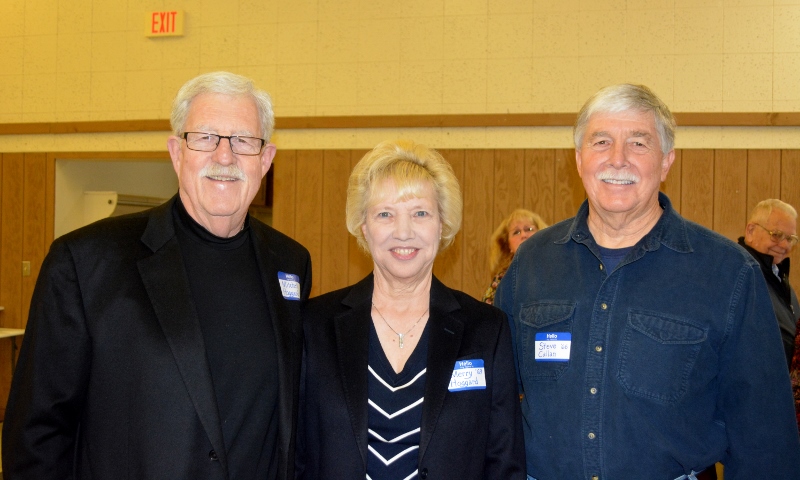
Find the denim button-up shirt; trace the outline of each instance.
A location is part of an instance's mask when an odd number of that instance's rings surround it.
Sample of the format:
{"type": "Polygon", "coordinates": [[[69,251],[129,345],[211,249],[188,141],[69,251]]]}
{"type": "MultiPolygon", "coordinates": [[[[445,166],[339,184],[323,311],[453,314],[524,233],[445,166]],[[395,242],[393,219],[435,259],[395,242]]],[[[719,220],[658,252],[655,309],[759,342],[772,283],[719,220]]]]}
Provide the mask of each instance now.
{"type": "Polygon", "coordinates": [[[744,250],[722,236],[678,216],[665,195],[659,194],[663,214],[652,230],[642,238],[612,272],[607,271],[587,225],[588,205],[585,201],[576,217],[543,230],[521,245],[497,292],[495,304],[508,314],[514,333],[514,345],[520,382],[528,474],[538,480],[638,479],[673,480],[721,461],[725,464],[725,480],[771,478],[800,479],[800,444],[782,345],[770,300],[759,266],[744,250]],[[544,353],[548,333],[557,334],[560,343],[548,343],[561,352],[544,353]]]}

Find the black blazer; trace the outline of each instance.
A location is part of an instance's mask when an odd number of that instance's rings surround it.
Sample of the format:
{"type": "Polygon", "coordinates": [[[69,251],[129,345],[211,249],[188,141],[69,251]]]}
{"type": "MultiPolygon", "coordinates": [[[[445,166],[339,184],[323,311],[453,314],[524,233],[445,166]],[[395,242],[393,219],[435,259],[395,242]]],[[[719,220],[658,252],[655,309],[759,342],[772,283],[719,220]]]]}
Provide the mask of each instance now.
{"type": "MultiPolygon", "coordinates": [[[[427,376],[423,406],[419,455],[419,478],[444,479],[525,479],[525,462],[519,403],[509,328],[505,314],[458,291],[449,289],[434,277],[431,290],[427,376]],[[484,359],[487,389],[449,393],[448,387],[456,360],[484,359]]],[[[356,285],[309,300],[304,315],[305,342],[298,452],[298,479],[362,479],[366,476],[368,403],[367,399],[369,335],[373,278],[370,274],[356,285]]]]}
{"type": "MultiPolygon", "coordinates": [[[[46,257],[33,294],[28,324],[10,394],[2,437],[3,474],[5,479],[228,479],[228,472],[219,416],[203,339],[175,233],[171,211],[174,198],[163,206],[141,213],[101,221],[56,239],[46,257]]],[[[251,217],[250,229],[275,330],[278,364],[270,367],[279,370],[278,478],[293,478],[295,432],[302,347],[301,302],[283,299],[278,281],[278,271],[297,274],[301,277],[301,297],[306,300],[311,286],[311,263],[306,248],[251,217]]]]}

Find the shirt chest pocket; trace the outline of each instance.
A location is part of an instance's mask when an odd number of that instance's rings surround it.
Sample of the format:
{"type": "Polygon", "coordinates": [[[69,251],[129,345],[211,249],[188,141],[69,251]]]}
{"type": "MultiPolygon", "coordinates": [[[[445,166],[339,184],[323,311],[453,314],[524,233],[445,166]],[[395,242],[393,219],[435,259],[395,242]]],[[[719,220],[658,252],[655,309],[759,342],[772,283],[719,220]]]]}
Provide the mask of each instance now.
{"type": "Polygon", "coordinates": [[[525,379],[538,380],[554,380],[559,378],[569,366],[570,359],[560,359],[556,361],[541,361],[536,359],[536,334],[547,332],[567,333],[571,334],[574,315],[574,304],[548,303],[538,303],[523,306],[520,312],[520,322],[518,330],[519,352],[525,352],[521,355],[520,362],[521,374],[525,379]]]}
{"type": "Polygon", "coordinates": [[[622,337],[619,357],[618,380],[627,393],[666,404],[676,404],[688,390],[689,378],[703,343],[707,337],[707,329],[683,319],[667,318],[656,313],[631,311],[629,315],[622,337]]]}

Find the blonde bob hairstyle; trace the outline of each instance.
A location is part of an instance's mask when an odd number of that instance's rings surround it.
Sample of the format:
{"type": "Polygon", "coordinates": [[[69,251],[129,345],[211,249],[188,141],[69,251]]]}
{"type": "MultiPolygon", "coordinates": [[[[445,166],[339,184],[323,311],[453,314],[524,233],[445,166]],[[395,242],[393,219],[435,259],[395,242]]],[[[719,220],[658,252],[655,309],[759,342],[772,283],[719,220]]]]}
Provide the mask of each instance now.
{"type": "Polygon", "coordinates": [[[490,270],[493,276],[508,268],[513,258],[514,254],[511,252],[508,240],[509,233],[508,229],[510,224],[516,221],[526,221],[536,226],[538,232],[548,226],[538,214],[525,209],[516,209],[507,218],[502,221],[492,235],[490,241],[490,270]]]}
{"type": "Polygon", "coordinates": [[[435,191],[439,217],[442,225],[442,231],[439,248],[443,250],[452,243],[461,226],[463,205],[459,183],[449,163],[435,150],[407,140],[400,140],[392,142],[382,142],[364,156],[354,168],[349,178],[346,205],[346,223],[348,230],[357,240],[361,248],[370,252],[361,228],[365,222],[367,210],[371,206],[377,190],[383,182],[389,180],[395,183],[399,194],[396,200],[401,201],[414,197],[419,197],[426,182],[430,182],[435,191]]]}

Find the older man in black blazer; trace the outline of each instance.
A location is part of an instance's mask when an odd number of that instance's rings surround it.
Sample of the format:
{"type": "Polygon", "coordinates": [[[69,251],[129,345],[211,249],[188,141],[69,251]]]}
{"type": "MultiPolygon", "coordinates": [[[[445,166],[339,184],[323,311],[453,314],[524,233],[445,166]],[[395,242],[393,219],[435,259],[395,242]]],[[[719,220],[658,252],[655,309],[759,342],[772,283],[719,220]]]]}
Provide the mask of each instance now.
{"type": "Polygon", "coordinates": [[[174,133],[167,142],[180,185],[178,195],[164,205],[143,213],[101,221],[55,240],[44,263],[34,293],[28,325],[10,395],[3,433],[3,473],[6,479],[165,479],[292,478],[302,337],[300,303],[308,297],[311,281],[310,257],[304,247],[246,214],[276,151],[268,142],[274,124],[270,98],[245,78],[219,71],[190,80],[176,96],[171,120],[174,133]]]}

